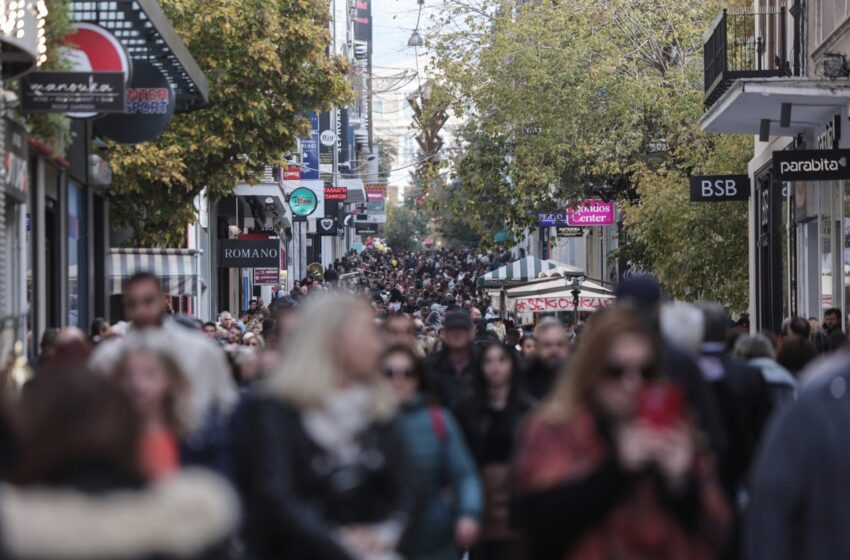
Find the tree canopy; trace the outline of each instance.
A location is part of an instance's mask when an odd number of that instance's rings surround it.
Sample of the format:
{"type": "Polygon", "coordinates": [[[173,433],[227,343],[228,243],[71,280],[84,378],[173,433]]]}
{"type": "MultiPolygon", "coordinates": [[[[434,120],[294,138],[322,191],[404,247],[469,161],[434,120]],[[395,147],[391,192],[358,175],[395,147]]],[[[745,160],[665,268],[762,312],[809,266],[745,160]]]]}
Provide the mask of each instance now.
{"type": "MultiPolygon", "coordinates": [[[[517,235],[536,225],[536,212],[561,209],[604,188],[621,202],[626,234],[620,245],[635,265],[653,272],[678,297],[718,298],[740,309],[746,303],[746,205],[692,205],[687,199],[689,173],[710,169],[742,173],[751,145],[751,138],[702,134],[697,124],[702,112],[702,36],[723,4],[719,1],[683,2],[679,0],[573,0],[565,3],[547,0],[519,5],[501,0],[446,0],[430,37],[437,88],[456,115],[466,119],[457,153],[449,160],[450,172],[460,185],[450,206],[464,205],[479,216],[500,216],[517,235]],[[676,238],[676,252],[670,251],[671,236],[676,238]]],[[[491,226],[488,220],[475,220],[475,224],[491,226]]]]}
{"type": "Polygon", "coordinates": [[[157,140],[138,145],[112,145],[110,161],[113,167],[113,184],[117,198],[112,215],[116,225],[132,228],[135,243],[145,246],[172,246],[182,241],[186,226],[196,218],[192,201],[205,187],[212,200],[231,194],[236,183],[252,180],[265,165],[277,163],[310,128],[304,112],[342,104],[350,95],[346,74],[347,61],[327,54],[330,41],[327,3],[320,0],[163,0],[161,5],[208,79],[210,96],[209,107],[177,116],[157,140]]]}

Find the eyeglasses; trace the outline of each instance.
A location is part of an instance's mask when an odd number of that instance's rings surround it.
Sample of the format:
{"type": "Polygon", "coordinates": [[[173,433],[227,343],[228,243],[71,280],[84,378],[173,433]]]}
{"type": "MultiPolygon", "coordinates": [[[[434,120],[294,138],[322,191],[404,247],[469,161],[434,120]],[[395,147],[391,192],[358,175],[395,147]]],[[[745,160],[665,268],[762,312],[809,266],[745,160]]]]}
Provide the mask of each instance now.
{"type": "Polygon", "coordinates": [[[388,366],[384,368],[386,377],[391,378],[401,376],[405,378],[410,378],[414,376],[414,372],[413,368],[393,368],[388,366]]]}
{"type": "Polygon", "coordinates": [[[614,380],[622,379],[628,372],[636,372],[645,380],[655,377],[655,367],[650,364],[646,364],[638,366],[631,366],[620,364],[609,364],[604,368],[604,373],[607,378],[614,380]]]}

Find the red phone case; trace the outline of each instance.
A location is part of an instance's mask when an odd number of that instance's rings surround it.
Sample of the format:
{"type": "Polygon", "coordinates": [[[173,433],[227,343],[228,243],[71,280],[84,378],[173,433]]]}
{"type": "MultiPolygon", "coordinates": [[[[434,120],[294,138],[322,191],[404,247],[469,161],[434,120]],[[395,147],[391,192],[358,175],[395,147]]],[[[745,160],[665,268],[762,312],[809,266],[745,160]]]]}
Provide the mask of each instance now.
{"type": "Polygon", "coordinates": [[[661,428],[673,427],[684,418],[685,395],[683,389],[674,383],[666,382],[655,382],[642,389],[638,397],[637,417],[654,426],[661,428]]]}

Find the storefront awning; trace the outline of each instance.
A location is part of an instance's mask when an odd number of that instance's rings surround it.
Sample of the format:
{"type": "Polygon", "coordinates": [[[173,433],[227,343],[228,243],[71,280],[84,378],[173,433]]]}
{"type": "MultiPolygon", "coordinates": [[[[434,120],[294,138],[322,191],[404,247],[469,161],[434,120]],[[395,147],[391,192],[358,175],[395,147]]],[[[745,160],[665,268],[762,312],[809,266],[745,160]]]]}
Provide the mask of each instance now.
{"type": "Polygon", "coordinates": [[[204,107],[209,99],[206,77],[163,12],[157,0],[116,0],[100,1],[70,0],[70,21],[94,23],[108,30],[118,38],[127,50],[131,59],[145,61],[160,69],[174,92],[176,100],[175,112],[187,112],[204,107]]]}
{"type": "Polygon", "coordinates": [[[701,118],[700,123],[702,131],[749,134],[758,135],[763,120],[770,120],[770,136],[794,136],[807,130],[819,128],[847,105],[850,98],[850,84],[845,80],[839,81],[817,78],[763,78],[759,79],[739,79],[721,96],[701,118]],[[791,104],[790,127],[781,127],[782,104],[791,104]]]}
{"type": "Polygon", "coordinates": [[[199,296],[200,284],[198,273],[198,259],[199,251],[191,249],[153,249],[137,248],[125,249],[111,249],[108,267],[111,294],[118,294],[122,293],[123,282],[132,275],[141,272],[147,272],[155,275],[160,279],[164,293],[171,296],[199,296]]]}

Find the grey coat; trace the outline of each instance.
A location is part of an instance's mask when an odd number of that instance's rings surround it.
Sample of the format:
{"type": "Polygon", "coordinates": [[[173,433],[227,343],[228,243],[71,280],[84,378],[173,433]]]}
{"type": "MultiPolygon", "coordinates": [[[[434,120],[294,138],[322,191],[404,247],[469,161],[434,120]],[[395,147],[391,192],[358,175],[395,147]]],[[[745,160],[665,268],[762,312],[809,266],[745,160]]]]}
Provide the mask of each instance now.
{"type": "Polygon", "coordinates": [[[810,560],[850,558],[850,438],[850,353],[844,352],[822,364],[812,382],[800,392],[798,400],[781,409],[774,418],[756,462],[752,480],[752,499],[746,534],[746,557],[751,560],[810,560]]]}

